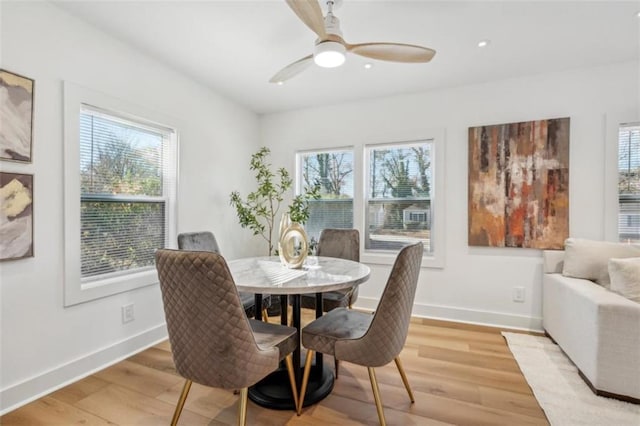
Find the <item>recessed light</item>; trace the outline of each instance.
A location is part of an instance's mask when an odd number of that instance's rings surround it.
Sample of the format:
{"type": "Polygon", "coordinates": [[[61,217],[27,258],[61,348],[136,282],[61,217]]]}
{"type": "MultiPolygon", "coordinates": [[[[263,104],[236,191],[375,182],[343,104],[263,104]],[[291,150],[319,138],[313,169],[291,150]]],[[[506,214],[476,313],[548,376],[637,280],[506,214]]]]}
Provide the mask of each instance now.
{"type": "Polygon", "coordinates": [[[639,10],[636,14],[637,17],[640,18],[640,12],[639,10]]]}
{"type": "Polygon", "coordinates": [[[486,39],[479,41],[478,43],[478,47],[482,48],[488,46],[491,42],[490,40],[486,39]]]}
{"type": "Polygon", "coordinates": [[[373,64],[371,63],[365,63],[364,66],[365,69],[371,69],[373,66],[373,64]]]}
{"type": "Polygon", "coordinates": [[[276,83],[278,86],[281,86],[285,83],[283,81],[279,81],[276,83]]]}

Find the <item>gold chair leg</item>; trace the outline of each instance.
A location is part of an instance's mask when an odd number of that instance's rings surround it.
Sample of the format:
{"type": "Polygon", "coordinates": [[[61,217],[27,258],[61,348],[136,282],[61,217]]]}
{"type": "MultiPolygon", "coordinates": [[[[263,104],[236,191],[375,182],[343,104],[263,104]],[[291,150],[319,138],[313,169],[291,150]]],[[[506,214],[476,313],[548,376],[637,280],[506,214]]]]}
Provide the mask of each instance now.
{"type": "Polygon", "coordinates": [[[246,424],[247,409],[248,401],[248,388],[246,387],[241,389],[240,394],[239,406],[238,419],[238,426],[245,426],[246,424]]]}
{"type": "Polygon", "coordinates": [[[292,354],[290,354],[285,357],[285,361],[288,373],[290,383],[296,409],[296,412],[298,412],[299,398],[296,383],[293,366],[292,359],[292,354]]]}
{"type": "Polygon", "coordinates": [[[171,426],[176,426],[184,405],[192,384],[192,381],[187,379],[183,387],[181,394],[177,403],[171,423],[171,426]]]}
{"type": "Polygon", "coordinates": [[[305,361],[305,366],[302,381],[301,387],[300,394],[298,398],[298,403],[297,414],[300,415],[306,392],[306,388],[307,388],[310,370],[311,369],[312,359],[314,352],[313,350],[308,349],[305,361]]]}
{"type": "Polygon", "coordinates": [[[386,421],[384,415],[382,404],[379,392],[379,389],[375,373],[374,368],[368,366],[368,371],[370,379],[373,392],[380,424],[382,426],[386,426],[386,421]]]}
{"type": "Polygon", "coordinates": [[[397,356],[394,360],[400,374],[405,387],[408,393],[411,403],[415,402],[414,396],[411,389],[409,382],[402,365],[400,360],[397,356]]]}
{"type": "Polygon", "coordinates": [[[263,308],[262,313],[262,318],[264,322],[269,322],[268,319],[269,319],[268,314],[268,313],[267,309],[263,308]]]}

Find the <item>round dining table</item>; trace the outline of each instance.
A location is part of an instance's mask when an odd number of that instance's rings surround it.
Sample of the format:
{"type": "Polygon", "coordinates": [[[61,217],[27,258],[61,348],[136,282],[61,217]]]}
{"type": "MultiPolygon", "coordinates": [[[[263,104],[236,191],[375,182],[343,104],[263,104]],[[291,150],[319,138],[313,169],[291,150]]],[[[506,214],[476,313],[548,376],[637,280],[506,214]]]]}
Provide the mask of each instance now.
{"type": "MultiPolygon", "coordinates": [[[[239,291],[256,293],[255,307],[262,306],[262,294],[280,296],[281,316],[281,323],[286,325],[288,321],[287,314],[287,305],[292,304],[292,324],[298,331],[298,345],[293,355],[294,372],[299,390],[302,376],[301,363],[301,345],[300,338],[301,320],[300,316],[301,306],[300,299],[302,294],[316,294],[316,319],[322,315],[322,292],[346,289],[367,281],[370,275],[370,268],[362,263],[337,258],[309,256],[300,269],[290,269],[283,265],[278,256],[245,258],[228,261],[228,266],[239,291]]],[[[249,389],[249,398],[254,402],[264,407],[276,409],[296,409],[291,392],[286,368],[282,367],[249,389]]],[[[333,390],[334,380],[333,370],[324,368],[322,354],[317,353],[310,377],[303,406],[311,405],[325,398],[333,390]]],[[[261,309],[255,309],[257,320],[261,320],[261,309]]]]}

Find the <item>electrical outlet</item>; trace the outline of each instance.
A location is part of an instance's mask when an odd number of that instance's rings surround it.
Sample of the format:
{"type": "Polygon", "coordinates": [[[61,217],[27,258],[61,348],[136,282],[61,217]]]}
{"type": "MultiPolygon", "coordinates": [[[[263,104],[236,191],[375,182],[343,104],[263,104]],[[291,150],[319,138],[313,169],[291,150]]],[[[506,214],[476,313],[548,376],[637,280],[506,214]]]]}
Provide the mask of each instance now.
{"type": "Polygon", "coordinates": [[[523,287],[513,287],[513,301],[521,303],[525,301],[525,288],[523,287]]]}
{"type": "Polygon", "coordinates": [[[135,319],[134,312],[134,304],[130,304],[122,306],[121,311],[122,309],[122,324],[126,323],[131,322],[135,319]]]}

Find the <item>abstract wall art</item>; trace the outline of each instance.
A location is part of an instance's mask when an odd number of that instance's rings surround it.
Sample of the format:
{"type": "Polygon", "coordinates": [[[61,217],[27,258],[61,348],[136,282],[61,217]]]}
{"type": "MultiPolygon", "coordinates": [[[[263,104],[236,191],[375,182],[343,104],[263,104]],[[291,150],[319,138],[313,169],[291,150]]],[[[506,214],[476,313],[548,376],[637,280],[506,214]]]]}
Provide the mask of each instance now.
{"type": "Polygon", "coordinates": [[[33,175],[0,172],[0,260],[18,259],[33,256],[33,175]]]}
{"type": "Polygon", "coordinates": [[[31,163],[32,151],[33,108],[34,80],[0,69],[0,117],[2,124],[0,128],[0,159],[4,160],[31,163]]]}
{"type": "Polygon", "coordinates": [[[470,246],[511,247],[546,249],[561,249],[569,233],[569,144],[570,118],[552,119],[469,128],[468,175],[468,242],[470,246]]]}

